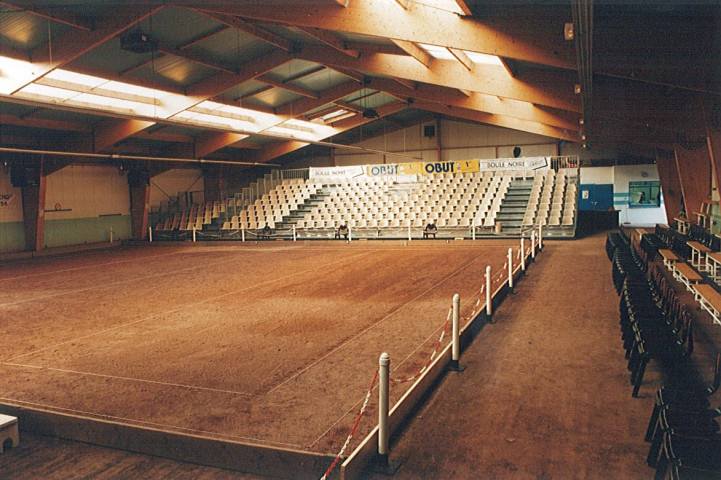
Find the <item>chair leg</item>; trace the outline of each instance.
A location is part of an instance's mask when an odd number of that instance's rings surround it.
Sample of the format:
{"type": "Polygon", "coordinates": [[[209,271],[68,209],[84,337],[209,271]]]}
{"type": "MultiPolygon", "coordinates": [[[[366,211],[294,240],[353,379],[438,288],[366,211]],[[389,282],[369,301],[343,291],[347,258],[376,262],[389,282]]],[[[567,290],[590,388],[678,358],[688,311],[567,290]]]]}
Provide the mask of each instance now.
{"type": "Polygon", "coordinates": [[[650,446],[646,461],[648,466],[654,467],[658,465],[659,459],[663,452],[662,451],[663,433],[658,431],[658,424],[657,424],[652,437],[650,446]]]}
{"type": "Polygon", "coordinates": [[[637,397],[643,378],[645,371],[646,366],[648,362],[648,357],[644,355],[641,359],[638,368],[635,373],[636,373],[634,381],[634,388],[632,394],[633,397],[637,397]]]}
{"type": "Polygon", "coordinates": [[[651,416],[648,424],[644,439],[646,442],[650,442],[653,437],[654,433],[656,429],[656,424],[658,420],[660,409],[660,405],[655,401],[651,416]]]}

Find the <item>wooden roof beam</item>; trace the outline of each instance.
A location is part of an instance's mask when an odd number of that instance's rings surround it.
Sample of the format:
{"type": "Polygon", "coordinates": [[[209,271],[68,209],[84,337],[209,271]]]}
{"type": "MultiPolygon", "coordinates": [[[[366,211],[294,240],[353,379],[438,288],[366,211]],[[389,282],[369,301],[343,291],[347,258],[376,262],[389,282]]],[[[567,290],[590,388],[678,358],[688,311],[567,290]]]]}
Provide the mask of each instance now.
{"type": "Polygon", "coordinates": [[[191,39],[178,46],[182,50],[183,50],[198,44],[205,40],[228,30],[230,28],[226,25],[218,25],[218,26],[191,39]]]}
{"type": "Polygon", "coordinates": [[[424,66],[429,68],[433,59],[431,55],[417,45],[415,43],[403,40],[391,40],[394,44],[400,48],[405,52],[424,66]]]}
{"type": "MultiPolygon", "coordinates": [[[[351,8],[339,9],[336,5],[319,3],[294,2],[285,4],[281,10],[272,2],[211,2],[204,10],[220,12],[258,20],[358,34],[461,49],[467,51],[483,53],[572,70],[576,70],[576,57],[573,42],[566,42],[561,34],[563,25],[571,15],[568,9],[531,6],[525,8],[523,19],[480,20],[459,16],[453,11],[428,7],[422,2],[411,3],[408,15],[387,15],[388,0],[365,0],[353,2],[351,8]],[[543,22],[528,23],[524,18],[544,18],[543,22]]],[[[175,0],[181,3],[192,0],[175,0]]]]}
{"type": "Polygon", "coordinates": [[[86,31],[92,30],[93,26],[86,18],[71,14],[60,6],[54,6],[49,5],[43,6],[26,6],[22,7],[12,2],[4,1],[0,1],[0,5],[2,5],[20,10],[26,11],[34,15],[86,31]]]}
{"type": "Polygon", "coordinates": [[[319,99],[319,95],[315,92],[305,88],[299,86],[293,85],[287,82],[274,79],[268,74],[266,74],[256,78],[256,80],[267,84],[274,87],[279,88],[296,93],[302,96],[315,99],[319,99]]]}
{"type": "Polygon", "coordinates": [[[559,110],[553,110],[538,106],[531,103],[509,99],[502,99],[495,96],[472,92],[468,95],[460,90],[436,85],[420,84],[414,92],[408,93],[389,79],[373,78],[367,87],[377,89],[387,94],[407,99],[411,98],[430,102],[505,116],[540,123],[571,130],[578,130],[580,114],[559,110]]]}
{"type": "MultiPolygon", "coordinates": [[[[285,154],[293,152],[310,144],[306,142],[296,141],[289,141],[269,146],[257,152],[253,152],[246,161],[261,163],[265,163],[285,154]]],[[[338,131],[338,133],[352,129],[377,119],[369,119],[357,115],[352,119],[347,119],[333,125],[338,131]]],[[[407,107],[406,105],[401,102],[390,103],[376,109],[380,118],[397,112],[407,107]]]]}
{"type": "Polygon", "coordinates": [[[459,8],[463,13],[463,15],[468,16],[472,16],[472,12],[464,0],[455,0],[455,1],[459,8]]]}
{"type": "Polygon", "coordinates": [[[0,125],[11,125],[31,128],[35,128],[52,130],[69,131],[85,133],[90,133],[91,129],[89,126],[81,123],[37,118],[33,117],[20,117],[4,113],[0,113],[0,125]]]}
{"type": "Polygon", "coordinates": [[[292,42],[254,24],[245,20],[229,14],[225,14],[217,12],[212,13],[201,9],[192,9],[198,12],[226,25],[245,32],[259,39],[264,42],[282,49],[287,52],[293,51],[293,46],[292,42]]]}
{"type": "Polygon", "coordinates": [[[395,77],[393,77],[393,80],[403,86],[411,90],[416,90],[417,86],[416,82],[411,81],[395,77]]]}
{"type": "Polygon", "coordinates": [[[350,50],[344,42],[340,38],[329,32],[315,28],[305,27],[296,27],[300,30],[319,41],[332,48],[346,55],[353,57],[358,57],[360,53],[356,50],[350,50]]]}
{"type": "Polygon", "coordinates": [[[466,53],[462,50],[457,49],[453,48],[448,48],[449,52],[464,66],[467,70],[472,71],[475,64],[471,60],[466,53]]]}
{"type": "MultiPolygon", "coordinates": [[[[301,117],[305,113],[316,109],[324,105],[337,101],[358,90],[360,87],[353,82],[346,82],[321,93],[319,98],[304,98],[279,107],[275,113],[279,117],[271,124],[259,126],[261,130],[268,129],[279,124],[288,119],[301,117]]],[[[206,156],[220,149],[230,145],[240,140],[239,137],[231,135],[226,132],[219,132],[204,136],[202,140],[196,147],[195,154],[199,157],[206,156]]]]}
{"type": "Polygon", "coordinates": [[[441,105],[434,103],[419,101],[413,103],[413,107],[422,110],[429,111],[449,116],[462,118],[486,124],[498,126],[573,142],[578,142],[580,138],[577,131],[571,131],[535,122],[527,121],[505,116],[441,105]]]}
{"type": "Polygon", "coordinates": [[[164,54],[170,55],[187,60],[193,63],[213,69],[222,72],[230,74],[234,74],[236,73],[234,69],[228,66],[221,64],[215,60],[198,55],[186,50],[170,45],[162,43],[158,45],[157,51],[164,54]]]}
{"type": "Polygon", "coordinates": [[[471,73],[454,60],[434,59],[433,68],[429,69],[410,57],[382,54],[364,55],[357,59],[349,58],[324,47],[312,47],[308,46],[295,56],[298,58],[327,65],[333,68],[345,68],[417,82],[439,85],[538,104],[562,110],[582,112],[579,96],[573,94],[573,87],[577,80],[577,76],[574,72],[537,69],[533,70],[528,69],[516,78],[509,77],[505,69],[501,66],[477,64],[471,73]]]}
{"type": "Polygon", "coordinates": [[[355,82],[349,81],[321,92],[318,99],[313,99],[305,98],[290,102],[277,108],[275,114],[291,118],[301,116],[307,112],[320,108],[324,105],[333,103],[363,88],[355,82]]]}
{"type": "Polygon", "coordinates": [[[359,83],[365,82],[365,76],[359,73],[349,69],[337,65],[332,68],[339,73],[359,83]]]}

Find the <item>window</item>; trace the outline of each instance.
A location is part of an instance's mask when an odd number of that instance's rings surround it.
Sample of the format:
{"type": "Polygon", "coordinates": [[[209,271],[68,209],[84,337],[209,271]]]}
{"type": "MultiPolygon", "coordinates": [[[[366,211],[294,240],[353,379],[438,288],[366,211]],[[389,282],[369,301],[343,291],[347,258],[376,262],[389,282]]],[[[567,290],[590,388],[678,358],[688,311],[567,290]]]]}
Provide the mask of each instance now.
{"type": "Polygon", "coordinates": [[[652,207],[660,207],[660,181],[639,181],[637,182],[629,182],[629,207],[633,208],[652,207]]]}

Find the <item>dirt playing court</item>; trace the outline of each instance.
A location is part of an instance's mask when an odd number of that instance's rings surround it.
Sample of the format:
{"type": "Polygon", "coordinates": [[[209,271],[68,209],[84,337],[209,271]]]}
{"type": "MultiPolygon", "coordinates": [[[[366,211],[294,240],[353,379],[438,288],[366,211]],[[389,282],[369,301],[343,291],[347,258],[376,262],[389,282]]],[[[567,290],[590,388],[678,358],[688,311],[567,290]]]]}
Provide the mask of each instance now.
{"type": "MultiPolygon", "coordinates": [[[[381,351],[391,354],[391,377],[412,376],[426,363],[444,326],[454,292],[462,296],[462,317],[472,312],[487,264],[501,269],[510,243],[430,242],[412,243],[300,244],[280,243],[198,246],[161,246],[126,248],[45,259],[6,263],[0,267],[0,338],[1,400],[5,403],[160,429],[335,455],[344,441],[372,379],[381,351]]],[[[374,398],[350,447],[355,446],[376,423],[374,398]]],[[[402,395],[411,383],[397,383],[391,387],[391,404],[402,395]]]]}

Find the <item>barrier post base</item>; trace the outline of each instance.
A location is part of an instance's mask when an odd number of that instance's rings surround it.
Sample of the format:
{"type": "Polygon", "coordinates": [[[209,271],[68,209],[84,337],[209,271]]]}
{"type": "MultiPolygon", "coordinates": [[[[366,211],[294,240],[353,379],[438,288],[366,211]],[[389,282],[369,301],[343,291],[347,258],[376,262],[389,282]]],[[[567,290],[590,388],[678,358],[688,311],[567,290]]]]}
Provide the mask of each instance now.
{"type": "Polygon", "coordinates": [[[456,360],[451,360],[450,365],[449,363],[448,369],[449,371],[462,372],[468,367],[466,365],[462,365],[456,360]]]}
{"type": "Polygon", "coordinates": [[[400,461],[392,461],[388,459],[388,455],[381,455],[379,454],[374,465],[373,469],[373,473],[389,476],[394,475],[400,467],[401,463],[400,461]]]}

